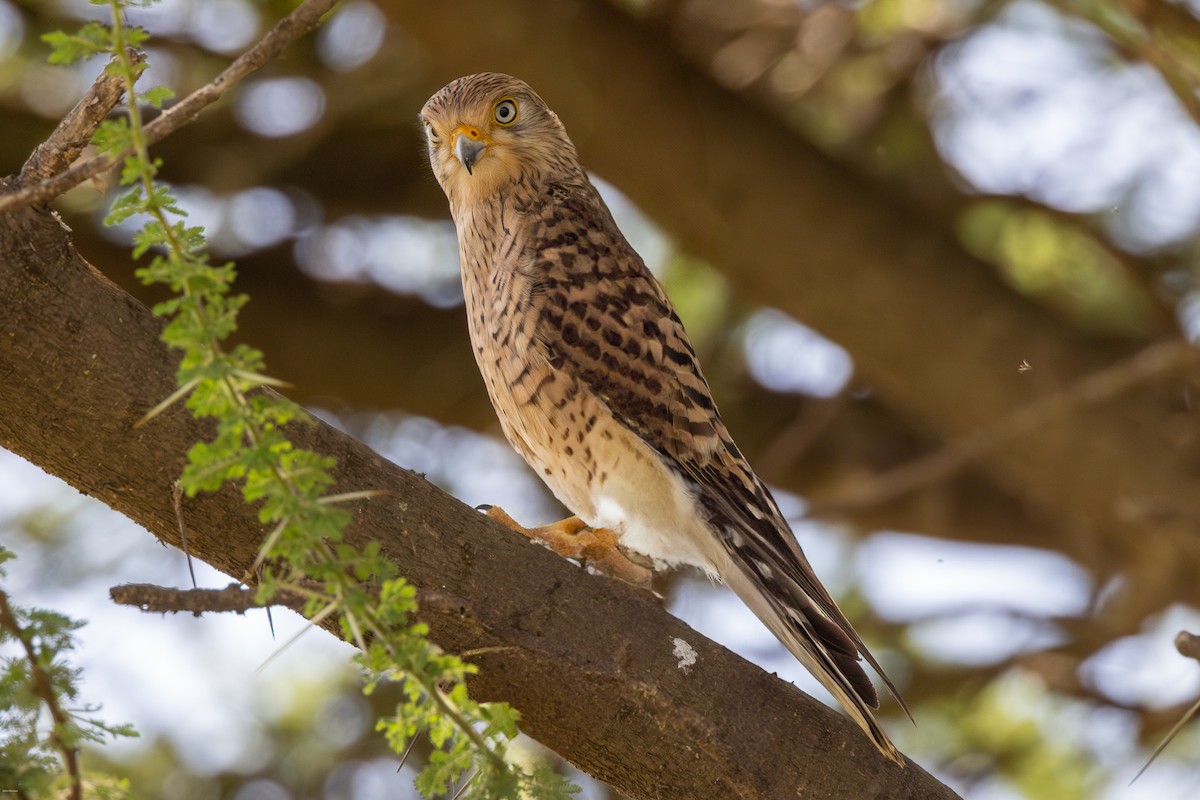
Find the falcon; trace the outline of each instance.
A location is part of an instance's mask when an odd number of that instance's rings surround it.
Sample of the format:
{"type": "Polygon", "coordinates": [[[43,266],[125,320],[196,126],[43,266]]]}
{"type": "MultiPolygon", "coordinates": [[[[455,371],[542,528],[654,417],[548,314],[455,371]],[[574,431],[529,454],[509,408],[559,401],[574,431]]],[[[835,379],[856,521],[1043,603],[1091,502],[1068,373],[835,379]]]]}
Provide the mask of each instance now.
{"type": "Polygon", "coordinates": [[[896,689],[815,574],[773,497],[729,436],[683,326],[668,297],[622,234],[588,177],[559,118],[525,82],[503,74],[483,73],[456,79],[432,96],[420,112],[433,173],[447,196],[457,232],[469,333],[476,359],[505,436],[574,517],[527,531],[496,507],[488,514],[566,556],[586,559],[599,570],[645,584],[652,568],[691,566],[728,585],[786,647],[827,688],[885,756],[903,766],[903,758],[871,711],[879,707],[877,692],[860,662],[866,659],[908,713],[896,689]]]}

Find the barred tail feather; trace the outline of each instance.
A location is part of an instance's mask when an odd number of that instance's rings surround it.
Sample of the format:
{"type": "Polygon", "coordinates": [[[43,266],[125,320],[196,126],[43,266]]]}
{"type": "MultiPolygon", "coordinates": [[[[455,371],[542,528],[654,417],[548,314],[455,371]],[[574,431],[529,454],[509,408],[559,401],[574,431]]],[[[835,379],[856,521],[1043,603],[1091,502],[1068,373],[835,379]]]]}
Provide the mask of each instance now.
{"type": "Polygon", "coordinates": [[[723,576],[728,585],[785,646],[837,700],[851,718],[868,736],[883,755],[903,767],[905,763],[904,757],[892,742],[872,712],[879,704],[876,690],[859,662],[859,652],[850,636],[838,625],[826,617],[812,604],[805,608],[797,608],[790,604],[786,606],[741,565],[732,565],[723,576]]]}

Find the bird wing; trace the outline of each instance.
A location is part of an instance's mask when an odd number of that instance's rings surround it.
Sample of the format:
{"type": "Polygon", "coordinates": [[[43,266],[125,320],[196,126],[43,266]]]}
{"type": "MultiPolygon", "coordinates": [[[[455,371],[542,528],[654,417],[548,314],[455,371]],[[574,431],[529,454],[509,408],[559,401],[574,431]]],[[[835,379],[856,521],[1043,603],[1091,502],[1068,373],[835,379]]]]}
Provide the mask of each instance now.
{"type": "Polygon", "coordinates": [[[692,482],[697,498],[741,575],[730,581],[766,600],[752,604],[772,629],[797,656],[830,679],[821,681],[839,696],[851,695],[871,708],[879,707],[876,691],[857,660],[860,653],[876,670],[903,706],[899,693],[816,576],[765,485],[755,475],[725,429],[683,325],[664,291],[620,232],[599,195],[589,183],[552,186],[529,241],[537,243],[529,254],[539,276],[532,291],[545,295],[537,333],[551,360],[570,372],[607,405],[614,418],[654,449],[668,464],[692,482]]]}

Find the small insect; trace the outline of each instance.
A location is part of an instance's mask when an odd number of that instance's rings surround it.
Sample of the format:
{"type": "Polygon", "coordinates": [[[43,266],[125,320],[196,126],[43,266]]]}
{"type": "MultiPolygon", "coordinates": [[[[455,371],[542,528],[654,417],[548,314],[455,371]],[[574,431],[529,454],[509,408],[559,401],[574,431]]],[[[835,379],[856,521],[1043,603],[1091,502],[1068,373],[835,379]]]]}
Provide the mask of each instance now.
{"type": "Polygon", "coordinates": [[[1023,359],[1017,366],[1018,372],[1023,373],[1030,371],[1032,367],[1028,361],[1023,359]]]}

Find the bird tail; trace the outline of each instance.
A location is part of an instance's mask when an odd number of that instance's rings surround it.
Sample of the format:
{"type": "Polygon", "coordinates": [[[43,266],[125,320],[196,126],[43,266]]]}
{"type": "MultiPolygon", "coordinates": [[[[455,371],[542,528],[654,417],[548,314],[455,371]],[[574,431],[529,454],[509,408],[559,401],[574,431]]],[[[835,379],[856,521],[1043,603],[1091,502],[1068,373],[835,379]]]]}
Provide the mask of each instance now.
{"type": "Polygon", "coordinates": [[[725,572],[724,577],[728,585],[785,646],[839,702],[846,712],[865,733],[884,756],[903,767],[905,763],[904,757],[892,742],[872,712],[879,707],[878,695],[869,677],[861,665],[857,635],[851,636],[836,622],[823,613],[813,601],[797,602],[795,598],[784,599],[776,596],[755,576],[735,566],[725,572]]]}

